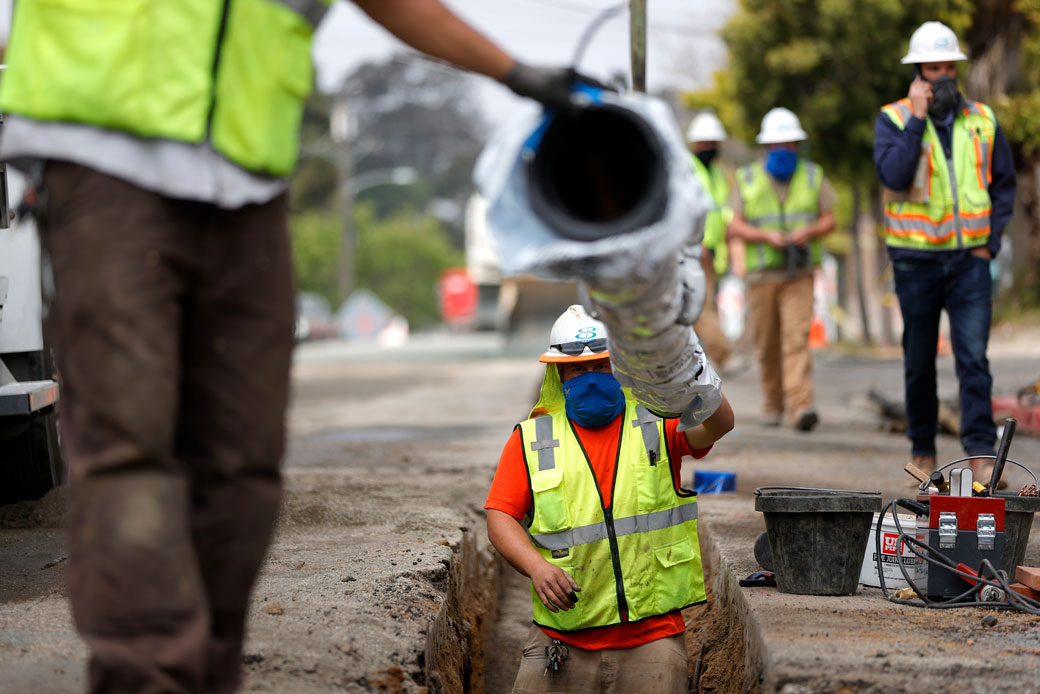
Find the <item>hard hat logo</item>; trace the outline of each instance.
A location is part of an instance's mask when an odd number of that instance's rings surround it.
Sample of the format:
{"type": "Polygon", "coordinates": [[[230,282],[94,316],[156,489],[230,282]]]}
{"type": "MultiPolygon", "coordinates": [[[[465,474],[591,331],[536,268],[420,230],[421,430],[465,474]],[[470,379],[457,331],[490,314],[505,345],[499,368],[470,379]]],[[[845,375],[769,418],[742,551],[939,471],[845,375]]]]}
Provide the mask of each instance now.
{"type": "Polygon", "coordinates": [[[575,337],[578,341],[590,341],[598,337],[596,327],[594,326],[588,326],[590,327],[585,327],[579,330],[575,337]]]}
{"type": "Polygon", "coordinates": [[[944,37],[940,37],[935,40],[934,47],[938,49],[944,49],[949,47],[950,43],[948,38],[944,37]]]}

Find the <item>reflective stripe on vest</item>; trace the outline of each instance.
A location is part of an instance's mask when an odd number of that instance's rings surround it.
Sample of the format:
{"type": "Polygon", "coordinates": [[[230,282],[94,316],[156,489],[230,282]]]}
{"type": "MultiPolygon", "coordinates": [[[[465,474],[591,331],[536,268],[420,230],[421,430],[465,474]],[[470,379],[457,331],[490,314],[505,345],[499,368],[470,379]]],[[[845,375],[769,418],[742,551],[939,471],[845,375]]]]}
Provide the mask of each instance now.
{"type": "Polygon", "coordinates": [[[541,471],[555,468],[555,456],[554,449],[560,445],[558,439],[553,438],[553,418],[548,415],[535,418],[536,432],[538,440],[531,442],[531,450],[536,451],[538,455],[538,468],[541,471]]]}
{"type": "Polygon", "coordinates": [[[535,623],[561,632],[628,622],[671,611],[705,600],[697,531],[696,494],[676,489],[664,436],[664,422],[637,403],[626,389],[626,407],[619,431],[617,466],[612,484],[610,505],[605,507],[598,483],[573,426],[562,410],[518,424],[534,504],[527,525],[534,547],[546,561],[570,573],[583,590],[575,609],[551,613],[532,590],[532,605],[535,623]],[[533,451],[553,451],[554,465],[543,468],[533,451]]]}
{"type": "MultiPolygon", "coordinates": [[[[643,533],[675,526],[697,519],[697,504],[688,504],[672,508],[619,519],[614,522],[615,533],[617,537],[638,533],[643,533]]],[[[577,527],[559,533],[530,535],[531,539],[539,546],[547,550],[564,550],[580,545],[607,539],[609,536],[606,522],[602,522],[589,525],[577,527]]]]}
{"type": "MultiPolygon", "coordinates": [[[[782,205],[762,163],[758,161],[747,165],[738,170],[737,177],[738,186],[744,206],[744,218],[755,227],[787,234],[816,221],[819,217],[819,197],[823,179],[821,166],[799,157],[798,164],[790,180],[787,193],[782,205]]],[[[747,271],[787,268],[787,255],[785,251],[764,243],[746,243],[745,264],[747,271]]],[[[814,265],[819,265],[822,259],[822,248],[818,239],[813,239],[809,245],[809,258],[814,265]]]]}
{"type": "Polygon", "coordinates": [[[0,86],[0,110],[40,121],[81,123],[146,138],[156,138],[196,144],[209,142],[216,151],[245,170],[281,178],[292,172],[298,157],[298,136],[304,101],[313,88],[314,72],[310,54],[312,33],[332,0],[179,0],[175,2],[132,0],[79,0],[75,2],[22,2],[15,13],[6,57],[9,67],[0,86]]]}
{"type": "MultiPolygon", "coordinates": [[[[891,246],[929,250],[947,250],[983,246],[989,241],[991,205],[988,188],[992,180],[992,153],[996,122],[989,107],[979,102],[970,102],[956,114],[952,128],[951,158],[947,159],[933,121],[928,117],[921,143],[921,154],[910,188],[905,191],[885,191],[886,243],[891,246]]],[[[907,98],[884,106],[881,111],[900,128],[904,130],[912,115],[911,105],[907,98]]]]}

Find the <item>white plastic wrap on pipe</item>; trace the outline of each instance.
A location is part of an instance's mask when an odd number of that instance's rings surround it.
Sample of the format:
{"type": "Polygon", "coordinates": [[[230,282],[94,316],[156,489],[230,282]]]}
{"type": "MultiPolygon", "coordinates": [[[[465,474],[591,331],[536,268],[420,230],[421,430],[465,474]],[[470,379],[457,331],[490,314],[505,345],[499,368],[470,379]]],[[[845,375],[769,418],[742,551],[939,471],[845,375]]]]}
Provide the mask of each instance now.
{"type": "Polygon", "coordinates": [[[531,208],[525,164],[534,154],[548,121],[541,113],[526,115],[500,129],[481,154],[475,173],[476,184],[489,203],[488,224],[499,246],[504,275],[530,273],[549,279],[580,279],[586,289],[591,309],[607,326],[615,375],[648,408],[660,415],[680,416],[680,431],[696,425],[712,414],[721,403],[721,381],[709,363],[690,324],[697,318],[704,295],[704,282],[698,256],[705,216],[713,204],[693,173],[685,143],[667,105],[657,99],[640,94],[618,95],[604,91],[595,98],[624,108],[644,119],[659,138],[668,180],[667,204],[659,221],[625,234],[584,241],[565,238],[548,226],[531,208]]]}

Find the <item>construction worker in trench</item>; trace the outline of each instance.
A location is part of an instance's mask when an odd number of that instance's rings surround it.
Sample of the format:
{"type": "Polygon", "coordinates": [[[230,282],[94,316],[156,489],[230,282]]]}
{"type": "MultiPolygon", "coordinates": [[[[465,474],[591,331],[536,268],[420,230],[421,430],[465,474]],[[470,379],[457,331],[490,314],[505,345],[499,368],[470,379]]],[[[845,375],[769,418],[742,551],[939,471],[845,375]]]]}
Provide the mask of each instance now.
{"type": "MultiPolygon", "coordinates": [[[[906,97],[882,107],[875,121],[874,164],[882,186],[887,247],[904,324],[903,338],[905,398],[912,462],[927,474],[935,470],[938,411],[936,360],[941,312],[946,310],[959,385],[961,443],[966,455],[993,455],[997,435],[992,410],[992,378],[986,353],[992,316],[992,288],[990,262],[1000,250],[1003,232],[1012,215],[1017,182],[1011,150],[990,106],[963,98],[957,84],[958,63],[967,60],[952,29],[935,20],[923,24],[910,37],[909,48],[901,63],[913,66],[913,78],[906,97]]],[[[982,458],[970,463],[976,479],[988,484],[993,461],[982,458]]]]}
{"type": "Polygon", "coordinates": [[[681,609],[705,601],[697,532],[696,493],[680,488],[679,473],[682,457],[702,458],[735,424],[732,410],[724,395],[717,410],[698,425],[680,433],[677,420],[657,418],[620,386],[612,373],[605,327],[578,305],[569,307],[552,327],[548,348],[539,359],[547,365],[538,401],[528,419],[517,426],[504,449],[486,502],[488,535],[497,550],[515,569],[531,579],[533,619],[513,693],[590,691],[624,694],[687,692],[687,658],[681,609]]]}
{"type": "Polygon", "coordinates": [[[701,263],[704,270],[706,289],[703,308],[694,325],[694,329],[713,364],[719,372],[723,372],[731,354],[729,343],[721,329],[718,312],[715,304],[717,281],[726,271],[728,263],[728,252],[726,236],[726,226],[732,216],[728,203],[730,187],[725,174],[718,160],[719,150],[727,135],[721,121],[712,112],[704,111],[693,118],[686,131],[686,138],[691,154],[691,163],[701,186],[713,200],[713,207],[705,216],[701,263]]]}
{"type": "Polygon", "coordinates": [[[763,425],[779,427],[786,411],[790,425],[800,431],[811,431],[820,421],[815,407],[809,339],[814,307],[813,274],[822,259],[821,239],[835,228],[833,209],[837,197],[819,165],[801,156],[798,144],[808,138],[795,114],[785,108],[774,108],[764,116],[756,141],[765,147],[766,157],[742,167],[735,173],[736,187],[729,200],[734,215],[727,228],[727,237],[745,242],[745,268],[748,291],[749,321],[755,343],[763,394],[763,425]]]}
{"type": "MultiPolygon", "coordinates": [[[[279,504],[294,317],[287,188],[299,152],[298,137],[304,102],[312,88],[311,38],[332,0],[278,0],[48,3],[25,0],[15,4],[0,97],[5,118],[0,155],[43,179],[38,221],[55,283],[45,330],[61,375],[61,443],[68,468],[68,590],[75,626],[90,648],[89,689],[93,692],[223,693],[238,688],[249,596],[272,534],[279,504]]],[[[516,93],[567,109],[576,74],[567,68],[541,69],[519,63],[434,0],[355,0],[370,17],[419,51],[502,81],[516,93]]]]}

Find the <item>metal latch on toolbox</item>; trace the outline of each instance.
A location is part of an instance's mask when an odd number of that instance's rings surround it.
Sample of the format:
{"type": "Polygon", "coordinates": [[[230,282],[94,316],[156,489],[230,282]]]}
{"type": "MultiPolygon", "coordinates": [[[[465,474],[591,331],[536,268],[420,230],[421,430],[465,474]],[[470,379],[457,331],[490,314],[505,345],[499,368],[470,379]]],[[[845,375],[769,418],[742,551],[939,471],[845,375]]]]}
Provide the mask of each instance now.
{"type": "Polygon", "coordinates": [[[994,514],[982,514],[980,513],[977,518],[977,528],[978,550],[993,550],[995,546],[996,532],[996,520],[994,514]]]}
{"type": "Polygon", "coordinates": [[[939,542],[939,548],[954,548],[956,545],[957,531],[957,517],[955,512],[940,512],[938,528],[939,542]]]}

